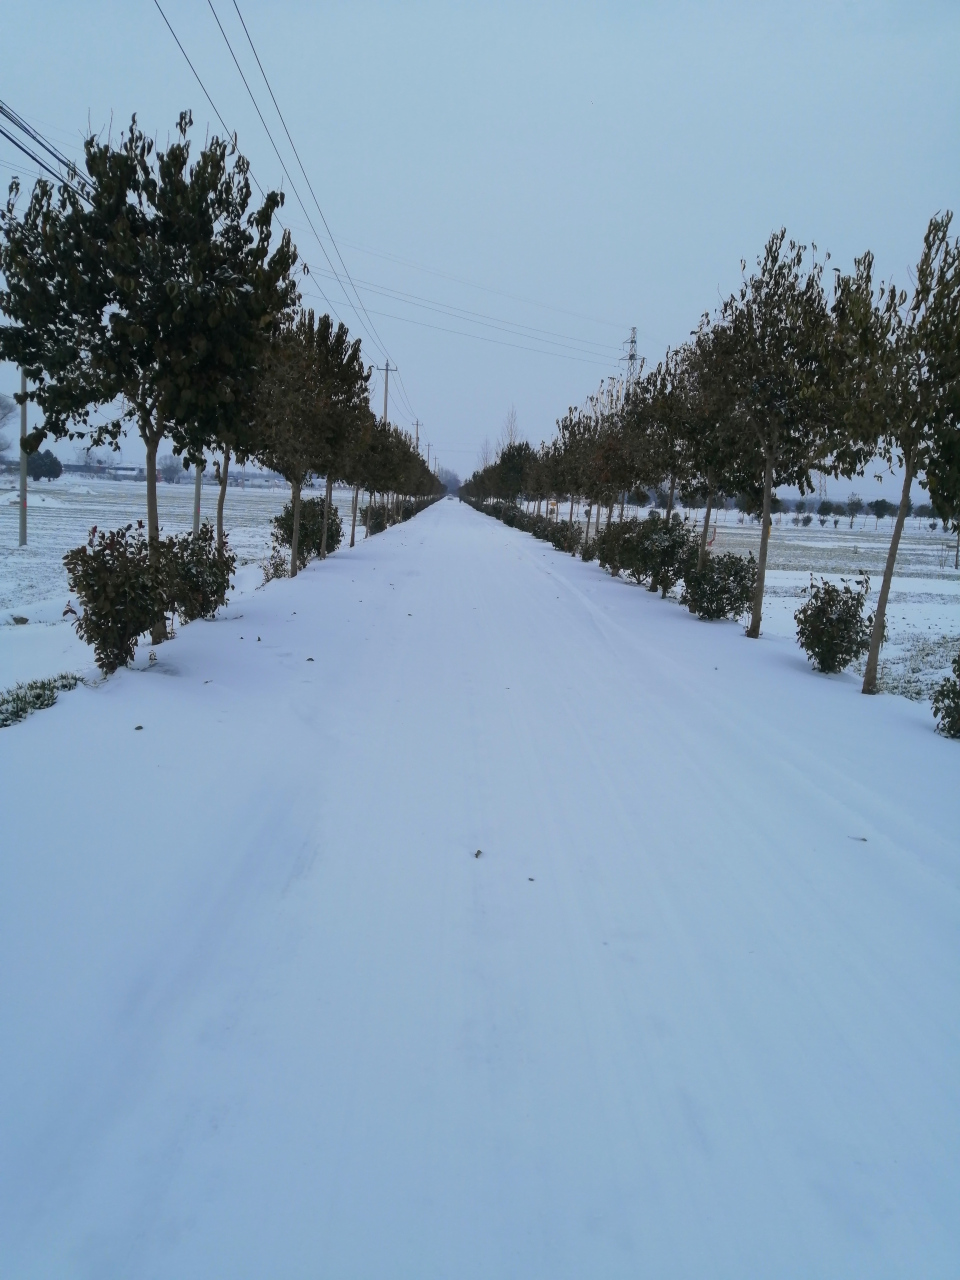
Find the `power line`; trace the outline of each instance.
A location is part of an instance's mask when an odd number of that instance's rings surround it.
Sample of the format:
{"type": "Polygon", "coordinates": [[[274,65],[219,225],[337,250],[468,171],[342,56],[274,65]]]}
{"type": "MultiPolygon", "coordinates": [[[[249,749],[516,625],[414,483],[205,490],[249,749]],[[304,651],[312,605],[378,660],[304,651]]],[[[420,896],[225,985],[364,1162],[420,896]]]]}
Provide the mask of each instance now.
{"type": "MultiPolygon", "coordinates": [[[[389,354],[349,271],[330,228],[271,85],[269,79],[237,1],[233,0],[234,7],[268,92],[312,199],[338,259],[364,317],[368,323],[364,323],[357,308],[351,304],[359,322],[380,349],[389,366],[389,354]]],[[[286,168],[265,122],[248,83],[231,48],[231,54],[278,157],[287,174],[286,168]]],[[[321,246],[334,277],[348,302],[347,292],[311,220],[304,209],[310,227],[321,246]]],[[[401,381],[401,394],[411,419],[415,416],[408,396],[401,381]]],[[[213,7],[212,0],[207,0],[229,49],[229,41],[213,7]]],[[[290,179],[293,188],[302,207],[303,203],[290,179]]]]}
{"type": "Polygon", "coordinates": [[[0,125],[0,135],[26,156],[42,170],[58,181],[63,181],[63,175],[55,170],[4,128],[0,125]]]}
{"type": "MultiPolygon", "coordinates": [[[[344,299],[349,303],[347,292],[320,237],[315,228],[306,207],[290,174],[237,58],[228,37],[211,0],[206,0],[239,74],[283,171],[306,218],[312,232],[320,248],[344,295],[344,299]]],[[[367,329],[368,336],[380,349],[386,358],[387,353],[382,343],[367,329]]]]}
{"type": "Polygon", "coordinates": [[[70,172],[77,167],[52,145],[45,137],[14,110],[5,103],[0,100],[0,114],[45,151],[62,167],[70,172]]]}
{"type": "MultiPolygon", "coordinates": [[[[273,91],[264,68],[238,4],[237,0],[233,0],[233,4],[270,96],[315,205],[345,274],[365,315],[369,318],[366,308],[341,253],[321,207],[273,91]]],[[[386,350],[371,319],[370,326],[386,356],[386,350]]]]}
{"type": "Polygon", "coordinates": [[[47,174],[59,183],[69,187],[80,199],[89,200],[82,186],[76,185],[77,166],[65,157],[45,139],[41,133],[29,124],[4,102],[0,101],[0,116],[25,133],[29,139],[67,170],[67,176],[59,169],[55,169],[13,133],[0,125],[0,137],[4,138],[25,156],[38,166],[38,170],[47,174]]]}
{"type": "Polygon", "coordinates": [[[588,339],[575,339],[570,336],[507,320],[405,292],[360,279],[359,283],[372,292],[388,298],[442,314],[466,322],[496,329],[516,336],[578,351],[582,354],[611,356],[618,349],[611,344],[594,342],[588,339]]]}
{"type": "Polygon", "coordinates": [[[399,315],[375,310],[373,314],[410,324],[470,339],[538,354],[543,354],[607,369],[611,366],[609,361],[577,355],[562,351],[554,351],[544,347],[530,347],[475,333],[466,332],[399,315]]]}
{"type": "MultiPolygon", "coordinates": [[[[204,83],[176,33],[166,16],[158,0],[154,0],[156,7],[208,101],[227,137],[236,138],[235,133],[229,129],[206,88],[204,83]]],[[[262,198],[264,193],[258,182],[254,179],[262,198]]]]}
{"type": "MultiPolygon", "coordinates": [[[[430,310],[435,310],[443,314],[450,314],[455,318],[462,318],[472,323],[483,323],[507,333],[512,330],[489,320],[482,319],[482,313],[471,312],[465,308],[447,307],[443,304],[434,305],[426,300],[422,301],[415,295],[408,295],[399,291],[379,287],[371,282],[361,281],[366,286],[383,295],[401,300],[411,300],[414,305],[420,305],[430,310]]],[[[10,108],[0,101],[0,113],[16,122],[50,154],[65,166],[72,169],[76,167],[53,147],[48,145],[42,135],[28,125],[10,108]]],[[[233,136],[230,130],[205,87],[193,64],[166,18],[158,2],[157,6],[201,87],[227,135],[233,136]]],[[[0,136],[4,136],[35,163],[56,179],[63,180],[62,175],[56,172],[38,156],[0,126],[0,136]]],[[[537,337],[538,332],[549,333],[550,331],[537,330],[532,326],[523,326],[509,321],[504,323],[517,329],[529,331],[519,333],[517,336],[531,338],[535,341],[551,342],[550,338],[541,339],[537,337]]],[[[398,372],[401,394],[411,418],[415,416],[401,376],[398,372]]],[[[440,331],[466,337],[481,337],[441,326],[425,326],[435,328],[440,331]]],[[[523,350],[538,350],[516,344],[501,343],[523,350]]],[[[320,296],[329,307],[330,301],[317,284],[320,296]]],[[[264,190],[251,172],[251,174],[262,196],[264,190]]],[[[391,316],[390,313],[381,313],[387,317],[401,320],[409,318],[391,316]]],[[[356,308],[347,298],[347,303],[356,312],[356,308]]],[[[585,354],[591,354],[583,348],[578,348],[585,354]]],[[[335,273],[334,278],[342,285],[335,273]]],[[[550,354],[561,354],[554,352],[546,352],[550,354]]],[[[563,345],[558,342],[551,345],[563,345]]],[[[590,344],[599,347],[602,344],[590,344]]],[[[315,279],[318,273],[313,272],[315,279]]]]}
{"type": "MultiPolygon", "coordinates": [[[[162,8],[158,0],[153,1],[164,22],[174,39],[195,78],[223,129],[226,137],[236,140],[236,132],[229,129],[189,56],[162,8]]],[[[250,167],[249,172],[252,180],[260,193],[261,199],[265,199],[265,192],[250,167]]],[[[318,284],[318,289],[321,297],[339,321],[336,310],[318,284]]],[[[286,229],[278,216],[277,221],[282,229],[286,229]]],[[[309,272],[309,267],[304,257],[304,264],[309,272]]]]}
{"type": "Polygon", "coordinates": [[[592,323],[620,330],[629,327],[622,322],[614,322],[590,316],[565,308],[545,303],[490,286],[483,285],[452,273],[425,266],[403,257],[378,250],[344,239],[343,243],[359,252],[404,266],[420,272],[455,282],[480,291],[495,294],[523,304],[592,323]]]}

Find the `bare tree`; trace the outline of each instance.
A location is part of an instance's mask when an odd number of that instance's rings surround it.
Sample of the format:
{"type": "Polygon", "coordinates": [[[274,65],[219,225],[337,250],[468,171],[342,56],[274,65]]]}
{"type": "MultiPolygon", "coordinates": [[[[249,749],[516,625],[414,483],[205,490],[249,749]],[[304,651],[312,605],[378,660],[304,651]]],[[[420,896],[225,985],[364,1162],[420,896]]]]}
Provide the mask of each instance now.
{"type": "Polygon", "coordinates": [[[0,392],[0,458],[5,460],[11,445],[10,439],[4,430],[7,424],[14,416],[18,407],[12,398],[0,392]]]}
{"type": "Polygon", "coordinates": [[[165,483],[177,483],[182,477],[184,470],[181,459],[176,457],[171,452],[158,458],[157,463],[157,473],[165,483]]]}
{"type": "Polygon", "coordinates": [[[489,439],[485,437],[480,448],[478,455],[478,470],[484,470],[493,464],[493,451],[489,439]]]}
{"type": "Polygon", "coordinates": [[[519,434],[517,424],[517,416],[515,406],[511,405],[506,415],[501,433],[498,442],[498,454],[519,442],[519,434]]]}

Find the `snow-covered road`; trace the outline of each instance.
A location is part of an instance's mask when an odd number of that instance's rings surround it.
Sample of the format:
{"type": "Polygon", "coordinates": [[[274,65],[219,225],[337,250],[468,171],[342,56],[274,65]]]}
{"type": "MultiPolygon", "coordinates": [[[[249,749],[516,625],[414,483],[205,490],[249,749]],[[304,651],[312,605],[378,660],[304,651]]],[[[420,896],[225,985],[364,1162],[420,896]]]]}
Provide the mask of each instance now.
{"type": "Polygon", "coordinates": [[[407,524],[234,603],[215,623],[196,622],[139,664],[0,734],[0,1275],[14,1277],[319,1278],[848,1277],[954,1277],[960,1254],[960,744],[937,739],[928,707],[889,697],[861,698],[855,677],[817,677],[788,640],[747,641],[736,624],[713,624],[447,500],[407,524]]]}

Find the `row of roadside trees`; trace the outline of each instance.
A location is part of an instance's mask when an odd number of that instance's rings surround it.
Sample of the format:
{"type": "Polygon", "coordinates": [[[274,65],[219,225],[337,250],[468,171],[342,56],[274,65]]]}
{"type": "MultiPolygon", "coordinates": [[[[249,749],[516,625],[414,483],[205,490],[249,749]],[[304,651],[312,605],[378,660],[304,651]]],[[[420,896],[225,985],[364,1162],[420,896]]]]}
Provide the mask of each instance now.
{"type": "MultiPolygon", "coordinates": [[[[213,137],[193,159],[190,144],[191,116],[183,112],[168,148],[161,149],[133,122],[117,142],[86,138],[84,172],[73,171],[60,183],[38,180],[23,209],[16,179],[0,216],[0,312],[0,358],[20,365],[30,382],[29,397],[43,412],[43,425],[26,438],[24,448],[33,454],[47,436],[115,446],[130,428],[139,432],[146,454],[146,530],[152,557],[161,555],[156,479],[158,450],[165,439],[186,465],[203,466],[205,452],[219,454],[218,550],[224,552],[224,503],[231,460],[259,462],[286,477],[296,513],[302,487],[313,474],[326,477],[328,511],[334,482],[354,485],[354,521],[359,490],[421,498],[437,494],[439,486],[407,436],[373,417],[359,339],[351,341],[345,326],[303,310],[296,282],[297,250],[277,221],[283,194],[270,192],[254,203],[248,163],[232,141],[213,137]]],[[[290,572],[298,563],[294,544],[290,572]]]]}
{"type": "Polygon", "coordinates": [[[949,212],[930,219],[911,291],[875,281],[872,254],[861,256],[850,275],[834,271],[831,289],[824,284],[825,258],[787,239],[783,229],[771,236],[756,266],[715,313],[704,315],[689,341],[624,384],[611,385],[558,420],[556,439],[535,451],[526,441],[506,444],[495,462],[475,473],[461,491],[475,501],[516,499],[569,501],[586,500],[589,520],[606,508],[608,522],[633,492],[663,491],[668,523],[676,500],[705,508],[700,557],[705,557],[711,509],[722,499],[734,498],[760,516],[756,585],[747,635],[760,636],[771,515],[780,485],[813,492],[815,472],[853,478],[878,456],[902,469],[902,489],[875,615],[863,686],[865,693],[875,692],[887,601],[913,482],[919,479],[941,519],[960,524],[960,242],[952,236],[949,212]]]}

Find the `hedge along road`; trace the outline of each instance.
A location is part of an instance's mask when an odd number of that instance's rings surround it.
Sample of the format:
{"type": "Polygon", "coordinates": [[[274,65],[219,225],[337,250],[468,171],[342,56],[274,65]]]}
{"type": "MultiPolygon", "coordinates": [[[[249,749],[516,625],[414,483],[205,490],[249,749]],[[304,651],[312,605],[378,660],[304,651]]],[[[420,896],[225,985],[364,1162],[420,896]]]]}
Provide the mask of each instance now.
{"type": "Polygon", "coordinates": [[[237,1277],[948,1276],[960,1254],[957,745],[934,737],[929,709],[890,697],[862,698],[856,677],[818,677],[786,640],[747,642],[736,624],[711,624],[449,500],[408,523],[230,605],[220,620],[190,624],[147,665],[76,692],[0,736],[5,831],[0,869],[0,1259],[10,1276],[237,1277]]]}

